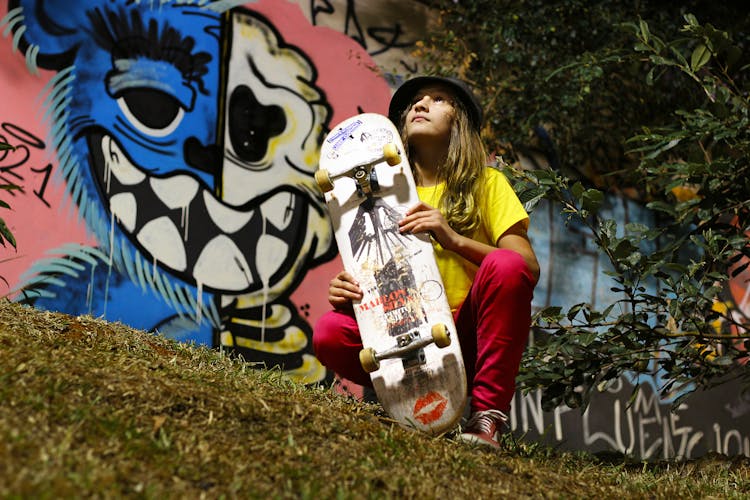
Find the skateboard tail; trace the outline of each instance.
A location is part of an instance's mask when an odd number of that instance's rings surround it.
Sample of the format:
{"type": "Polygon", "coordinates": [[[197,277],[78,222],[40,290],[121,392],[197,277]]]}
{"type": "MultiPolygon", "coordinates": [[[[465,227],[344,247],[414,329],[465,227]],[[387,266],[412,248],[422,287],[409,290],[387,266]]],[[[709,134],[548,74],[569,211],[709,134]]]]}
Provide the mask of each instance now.
{"type": "MultiPolygon", "coordinates": [[[[437,435],[451,430],[457,426],[464,412],[466,401],[466,380],[462,362],[454,353],[443,356],[441,366],[430,365],[409,369],[395,384],[388,384],[387,380],[394,380],[386,373],[373,373],[372,379],[374,388],[385,410],[403,427],[420,431],[433,435],[437,435]]],[[[389,369],[384,362],[383,372],[389,369]]],[[[391,370],[400,368],[391,366],[391,370]]]]}

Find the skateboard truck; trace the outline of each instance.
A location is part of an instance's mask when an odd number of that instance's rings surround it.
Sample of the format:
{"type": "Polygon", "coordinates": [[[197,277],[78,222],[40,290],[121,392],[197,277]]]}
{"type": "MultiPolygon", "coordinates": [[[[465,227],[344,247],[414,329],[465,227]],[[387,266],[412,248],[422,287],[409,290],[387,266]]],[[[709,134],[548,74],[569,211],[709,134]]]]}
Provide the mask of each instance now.
{"type": "Polygon", "coordinates": [[[345,172],[332,176],[326,169],[320,169],[315,172],[315,179],[319,187],[324,193],[333,190],[334,186],[333,182],[335,178],[351,175],[357,184],[357,190],[360,196],[368,196],[374,191],[379,191],[379,185],[376,172],[374,168],[375,164],[385,160],[388,165],[393,166],[398,165],[401,161],[401,155],[396,145],[392,143],[388,143],[383,146],[383,155],[354,166],[345,172]]]}
{"type": "Polygon", "coordinates": [[[450,333],[445,324],[440,323],[432,326],[430,337],[421,337],[417,331],[400,335],[395,337],[396,342],[396,346],[379,353],[370,347],[361,350],[359,356],[360,362],[363,368],[366,372],[371,373],[379,369],[381,360],[400,357],[404,359],[404,363],[406,367],[412,366],[416,364],[420,364],[424,362],[423,351],[420,357],[420,350],[432,343],[441,348],[447,347],[451,342],[450,333]]]}

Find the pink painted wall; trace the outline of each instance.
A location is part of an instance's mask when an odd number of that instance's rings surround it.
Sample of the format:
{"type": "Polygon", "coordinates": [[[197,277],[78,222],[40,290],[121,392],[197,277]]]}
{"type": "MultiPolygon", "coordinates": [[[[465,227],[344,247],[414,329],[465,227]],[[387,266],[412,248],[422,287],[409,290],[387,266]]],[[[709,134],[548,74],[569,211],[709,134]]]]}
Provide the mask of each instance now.
{"type": "MultiPolygon", "coordinates": [[[[22,273],[49,250],[69,242],[92,243],[81,221],[77,219],[77,208],[66,199],[63,185],[59,176],[51,175],[57,161],[54,150],[48,143],[48,122],[44,120],[43,91],[54,72],[42,70],[37,76],[30,73],[21,54],[12,50],[11,40],[7,37],[1,37],[0,45],[0,139],[16,147],[16,151],[0,152],[0,182],[17,184],[23,188],[23,192],[15,191],[0,194],[1,198],[10,205],[11,209],[0,213],[16,239],[17,251],[8,245],[0,249],[0,274],[8,283],[0,282],[0,295],[6,295],[17,284],[22,273]]],[[[3,1],[0,5],[0,11],[3,15],[7,10],[3,1]]]]}
{"type": "Polygon", "coordinates": [[[362,111],[385,113],[391,90],[365,49],[350,37],[330,28],[313,26],[297,4],[283,0],[261,0],[220,12],[167,3],[158,8],[90,1],[87,17],[49,2],[37,10],[35,1],[0,2],[4,22],[0,48],[1,137],[19,149],[0,155],[2,178],[24,187],[4,197],[13,209],[2,214],[18,242],[18,249],[2,248],[4,291],[39,307],[77,314],[86,313],[169,334],[176,338],[238,349],[247,359],[285,366],[292,378],[311,382],[327,375],[312,357],[309,342],[313,321],[329,306],[320,286],[342,267],[312,177],[321,133],[345,118],[362,111]],[[257,124],[268,139],[243,152],[233,142],[231,119],[242,106],[261,117],[257,124]],[[193,97],[180,102],[185,117],[169,135],[146,126],[149,108],[172,105],[186,95],[193,97]],[[164,41],[170,28],[181,38],[176,44],[192,61],[191,76],[169,50],[147,52],[164,41]],[[252,320],[258,309],[287,318],[284,324],[252,320]],[[218,253],[208,262],[190,258],[213,245],[218,253]],[[145,28],[150,22],[161,30],[161,38],[145,39],[145,28]],[[117,147],[100,158],[100,134],[117,147]],[[44,28],[50,23],[48,15],[72,34],[44,28]],[[292,227],[278,213],[297,212],[292,227]],[[83,32],[116,39],[110,46],[83,32]],[[237,275],[247,271],[248,286],[237,285],[237,275]],[[131,13],[138,14],[141,32],[128,20],[131,13]],[[190,140],[200,162],[187,157],[190,140]],[[275,222],[280,233],[259,234],[275,222]],[[180,222],[169,199],[183,207],[180,222]],[[223,159],[205,155],[224,147],[223,159]],[[263,213],[263,223],[253,222],[256,213],[263,213]],[[144,36],[141,46],[127,40],[144,36]],[[132,89],[140,90],[140,103],[133,97],[132,89]],[[171,231],[184,239],[165,237],[171,231]],[[235,253],[220,250],[230,244],[235,253]],[[166,189],[153,187],[161,180],[166,189]]]}

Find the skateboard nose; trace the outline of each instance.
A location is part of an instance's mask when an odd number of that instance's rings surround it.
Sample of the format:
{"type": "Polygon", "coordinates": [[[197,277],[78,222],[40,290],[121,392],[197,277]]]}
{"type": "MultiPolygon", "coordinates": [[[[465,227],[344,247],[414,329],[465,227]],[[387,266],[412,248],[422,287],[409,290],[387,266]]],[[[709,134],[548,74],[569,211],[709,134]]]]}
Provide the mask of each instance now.
{"type": "Polygon", "coordinates": [[[259,162],[266,154],[270,139],[281,134],[286,127],[286,117],[281,107],[276,105],[264,105],[259,102],[250,88],[245,85],[240,85],[233,90],[230,97],[227,117],[228,131],[231,144],[234,151],[241,160],[249,162],[259,162]]]}

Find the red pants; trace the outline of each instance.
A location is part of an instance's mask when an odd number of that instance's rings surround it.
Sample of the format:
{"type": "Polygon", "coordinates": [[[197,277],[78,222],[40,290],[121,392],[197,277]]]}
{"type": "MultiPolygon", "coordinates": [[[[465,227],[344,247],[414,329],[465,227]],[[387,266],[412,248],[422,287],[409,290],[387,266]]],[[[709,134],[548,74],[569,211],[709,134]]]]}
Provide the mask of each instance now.
{"type": "MultiPolygon", "coordinates": [[[[508,413],[515,390],[515,379],[527,341],[530,327],[531,303],[535,281],[525,262],[519,254],[510,250],[497,249],[485,257],[477,273],[469,294],[454,315],[467,373],[472,411],[495,409],[508,413]]],[[[361,368],[358,356],[362,346],[359,330],[353,312],[332,310],[321,316],[314,327],[313,345],[317,358],[327,367],[342,377],[364,386],[371,386],[370,376],[361,368]]]]}

